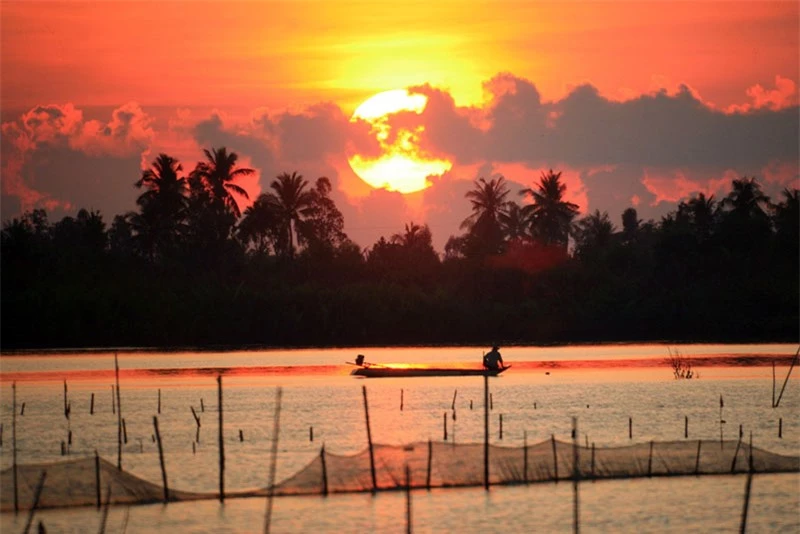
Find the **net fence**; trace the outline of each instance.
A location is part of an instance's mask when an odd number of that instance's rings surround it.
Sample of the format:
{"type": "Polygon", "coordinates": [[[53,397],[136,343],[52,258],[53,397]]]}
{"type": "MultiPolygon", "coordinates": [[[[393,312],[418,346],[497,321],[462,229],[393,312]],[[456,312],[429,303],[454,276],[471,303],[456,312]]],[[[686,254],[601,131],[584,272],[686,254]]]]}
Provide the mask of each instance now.
{"type": "MultiPolygon", "coordinates": [[[[336,455],[323,450],[303,468],[274,487],[273,495],[315,495],[319,494],[429,488],[535,483],[578,478],[584,480],[667,476],[689,476],[745,473],[752,469],[753,473],[781,473],[800,472],[800,457],[780,455],[738,441],[694,440],[648,442],[619,447],[593,447],[553,439],[522,447],[488,446],[488,463],[483,444],[455,444],[444,442],[419,442],[403,445],[375,445],[355,455],[336,455]]],[[[54,463],[18,465],[16,474],[17,502],[18,509],[28,509],[33,506],[35,491],[44,471],[46,473],[37,508],[50,508],[80,506],[99,506],[107,501],[111,504],[140,504],[164,501],[180,501],[218,498],[220,494],[185,491],[169,488],[166,496],[163,486],[143,479],[123,470],[105,459],[92,456],[54,463]]],[[[10,468],[0,472],[0,502],[2,511],[14,511],[14,469],[10,468]]],[[[225,498],[269,495],[270,487],[225,492],[225,498]]]]}

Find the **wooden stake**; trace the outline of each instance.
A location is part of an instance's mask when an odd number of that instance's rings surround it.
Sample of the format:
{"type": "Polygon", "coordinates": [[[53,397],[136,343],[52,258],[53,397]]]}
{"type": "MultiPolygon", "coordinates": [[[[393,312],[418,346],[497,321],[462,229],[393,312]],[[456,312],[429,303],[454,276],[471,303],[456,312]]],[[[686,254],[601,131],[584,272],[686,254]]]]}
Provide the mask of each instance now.
{"type": "Polygon", "coordinates": [[[741,436],[737,442],[737,444],[733,457],[731,467],[731,473],[734,473],[735,471],[736,464],[739,451],[741,446],[741,441],[742,443],[741,436]]]}
{"type": "Polygon", "coordinates": [[[489,491],[489,423],[490,397],[488,381],[488,375],[484,375],[484,482],[485,490],[489,491]]]}
{"type": "Polygon", "coordinates": [[[684,435],[685,439],[688,439],[688,416],[685,416],[685,424],[684,435]]]}
{"type": "Polygon", "coordinates": [[[159,387],[158,392],[158,396],[157,413],[160,414],[161,414],[161,390],[159,387]]]}
{"type": "Polygon", "coordinates": [[[167,475],[164,458],[162,442],[159,429],[157,416],[153,416],[154,429],[158,447],[160,464],[162,475],[164,498],[164,503],[169,502],[169,493],[167,475]]]}
{"type": "Polygon", "coordinates": [[[124,418],[122,418],[123,441],[124,445],[128,443],[128,441],[126,426],[126,422],[124,418]]]}
{"type": "Polygon", "coordinates": [[[16,438],[16,384],[15,380],[12,384],[12,459],[13,475],[14,497],[14,506],[15,514],[19,513],[18,481],[17,449],[16,438]]]}
{"type": "Polygon", "coordinates": [[[202,397],[200,400],[201,413],[203,413],[205,411],[204,408],[204,403],[202,397]]]}
{"type": "Polygon", "coordinates": [[[779,418],[779,424],[778,437],[782,439],[782,418],[783,417],[779,418]]]}
{"type": "Polygon", "coordinates": [[[116,397],[118,426],[118,460],[117,464],[118,470],[122,471],[122,432],[121,401],[119,381],[119,370],[117,353],[115,352],[114,360],[115,366],[116,397]]]}
{"type": "Polygon", "coordinates": [[[555,438],[553,433],[551,436],[551,440],[553,453],[554,463],[554,480],[557,484],[558,480],[558,466],[557,447],[555,438]]]}
{"type": "Polygon", "coordinates": [[[523,436],[524,443],[523,452],[523,479],[526,486],[529,482],[528,477],[528,454],[527,435],[527,431],[524,431],[523,436]]]}
{"type": "Polygon", "coordinates": [[[325,454],[325,446],[323,442],[320,454],[321,459],[322,473],[322,495],[327,496],[329,491],[328,488],[327,472],[325,454]]]}
{"type": "MultiPolygon", "coordinates": [[[[218,389],[218,437],[219,459],[219,499],[221,503],[224,503],[225,494],[224,491],[224,476],[225,466],[223,430],[223,398],[222,377],[220,373],[217,377],[218,389]]],[[[201,400],[201,410],[202,408],[202,398],[201,400]]]]}
{"type": "Polygon", "coordinates": [[[362,386],[365,414],[366,425],[370,460],[370,468],[372,483],[372,491],[373,495],[377,489],[377,484],[375,466],[373,445],[369,420],[369,415],[366,386],[362,386]]]}
{"type": "Polygon", "coordinates": [[[632,439],[632,417],[629,417],[629,439],[632,439]]]}
{"type": "Polygon", "coordinates": [[[270,530],[275,482],[277,461],[280,423],[281,400],[282,396],[282,388],[278,387],[276,392],[275,408],[273,430],[273,436],[271,452],[268,486],[267,507],[265,518],[265,526],[264,533],[268,534],[270,530]]]}
{"type": "Polygon", "coordinates": [[[499,440],[502,440],[503,438],[503,414],[499,414],[499,440]]]}
{"type": "Polygon", "coordinates": [[[454,392],[453,401],[452,399],[451,409],[454,410],[455,410],[455,406],[457,395],[457,388],[454,392]]]}
{"type": "Polygon", "coordinates": [[[593,441],[591,444],[591,476],[593,480],[595,477],[595,444],[593,441]]]}
{"type": "Polygon", "coordinates": [[[404,391],[401,387],[400,409],[400,411],[403,411],[404,405],[404,391]]]}
{"type": "Polygon", "coordinates": [[[698,440],[698,444],[696,456],[695,472],[695,476],[699,474],[700,456],[702,441],[703,440],[698,440]]]}
{"type": "Polygon", "coordinates": [[[649,446],[648,468],[648,477],[652,477],[652,465],[653,447],[654,445],[653,440],[651,440],[649,446]]]}
{"type": "Polygon", "coordinates": [[[412,534],[412,512],[411,489],[411,477],[409,467],[407,463],[405,465],[406,489],[406,523],[407,527],[406,530],[407,534],[412,534]]]}
{"type": "Polygon", "coordinates": [[[22,533],[26,534],[29,532],[33,519],[35,512],[38,507],[39,501],[46,477],[47,473],[46,471],[42,471],[38,482],[35,490],[33,503],[29,511],[28,519],[22,533]]]}
{"type": "Polygon", "coordinates": [[[772,407],[775,408],[775,404],[776,396],[775,398],[776,390],[776,365],[774,359],[772,362],[772,407]]]}
{"type": "Polygon", "coordinates": [[[779,403],[782,398],[784,391],[786,387],[792,371],[797,361],[800,354],[800,347],[798,347],[798,350],[794,356],[792,360],[784,382],[778,397],[775,402],[774,407],[778,407],[779,403]]]}
{"type": "Polygon", "coordinates": [[[448,437],[447,430],[447,412],[443,412],[443,441],[447,441],[448,437]]]}
{"type": "Polygon", "coordinates": [[[578,428],[577,417],[572,417],[573,437],[573,520],[574,532],[578,534],[580,530],[579,497],[580,465],[578,438],[578,428]]]}
{"type": "Polygon", "coordinates": [[[93,393],[91,393],[90,406],[90,415],[93,415],[94,411],[94,402],[95,394],[93,393]]]}
{"type": "Polygon", "coordinates": [[[115,386],[111,385],[112,408],[112,414],[116,414],[116,403],[115,390],[115,386]]]}
{"type": "Polygon", "coordinates": [[[24,416],[24,413],[26,404],[24,401],[21,406],[20,415],[20,416],[24,416]]]}
{"type": "Polygon", "coordinates": [[[312,442],[313,442],[314,438],[313,426],[310,426],[309,429],[309,441],[312,442]]]}
{"type": "Polygon", "coordinates": [[[493,410],[493,396],[491,392],[489,397],[490,403],[490,410],[493,410]]]}
{"type": "Polygon", "coordinates": [[[101,498],[100,461],[99,455],[97,450],[95,450],[95,474],[96,496],[96,505],[99,510],[101,506],[101,498]]]}
{"type": "Polygon", "coordinates": [[[242,429],[239,429],[239,438],[240,442],[244,442],[243,433],[242,429]]]}
{"type": "Polygon", "coordinates": [[[431,488],[431,481],[432,459],[432,442],[429,438],[428,443],[428,457],[427,464],[426,487],[429,492],[431,488]]]}

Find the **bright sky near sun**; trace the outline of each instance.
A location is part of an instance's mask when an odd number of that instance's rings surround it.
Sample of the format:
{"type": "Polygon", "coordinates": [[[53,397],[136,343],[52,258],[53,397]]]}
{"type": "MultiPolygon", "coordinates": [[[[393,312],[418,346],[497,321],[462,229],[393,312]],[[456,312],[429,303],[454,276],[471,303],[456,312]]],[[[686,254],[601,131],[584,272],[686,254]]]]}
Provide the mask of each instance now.
{"type": "Polygon", "coordinates": [[[533,1],[351,2],[340,1],[160,2],[85,2],[0,2],[0,107],[2,111],[2,219],[45,206],[55,219],[85,206],[101,209],[106,219],[135,208],[133,183],[160,151],[176,156],[190,169],[201,157],[201,148],[226,145],[259,172],[243,185],[255,198],[279,172],[296,170],[311,180],[323,175],[332,178],[350,235],[365,247],[412,221],[430,224],[439,248],[469,212],[464,193],[478,176],[502,174],[517,188],[529,187],[547,167],[563,171],[569,198],[586,211],[607,210],[616,222],[624,208],[634,205],[645,218],[658,216],[698,191],[725,196],[732,178],[756,174],[776,198],[783,187],[798,185],[798,85],[800,81],[798,2],[533,1]],[[350,120],[356,107],[378,92],[408,89],[416,104],[350,120]],[[431,187],[408,196],[374,188],[394,172],[431,187]],[[353,158],[373,162],[379,177],[369,181],[353,158]]]}

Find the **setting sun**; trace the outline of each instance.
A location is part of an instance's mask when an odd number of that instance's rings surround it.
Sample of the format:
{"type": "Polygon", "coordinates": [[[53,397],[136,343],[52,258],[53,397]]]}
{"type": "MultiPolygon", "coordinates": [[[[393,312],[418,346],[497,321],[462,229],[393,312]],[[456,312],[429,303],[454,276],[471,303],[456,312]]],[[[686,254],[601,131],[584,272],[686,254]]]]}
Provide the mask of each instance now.
{"type": "Polygon", "coordinates": [[[418,137],[425,129],[422,123],[400,127],[391,123],[391,116],[403,112],[409,112],[419,115],[423,112],[427,103],[427,96],[417,93],[410,93],[405,89],[382,92],[373,96],[362,103],[353,114],[351,122],[362,120],[371,124],[371,134],[381,146],[381,154],[376,158],[367,158],[357,153],[348,154],[348,162],[356,174],[363,180],[374,188],[382,188],[403,193],[412,193],[424,189],[430,185],[428,177],[441,175],[452,167],[451,161],[427,157],[419,150],[418,137]]]}

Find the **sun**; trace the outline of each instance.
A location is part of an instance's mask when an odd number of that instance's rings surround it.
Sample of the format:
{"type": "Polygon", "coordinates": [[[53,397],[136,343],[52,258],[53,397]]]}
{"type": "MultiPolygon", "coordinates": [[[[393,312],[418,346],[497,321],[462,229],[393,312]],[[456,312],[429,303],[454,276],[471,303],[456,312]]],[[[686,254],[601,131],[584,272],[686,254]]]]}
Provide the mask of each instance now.
{"type": "Polygon", "coordinates": [[[378,93],[365,101],[354,111],[350,122],[361,120],[368,122],[371,127],[370,133],[379,144],[382,153],[377,157],[369,159],[356,152],[348,154],[348,162],[355,173],[365,182],[375,188],[381,188],[406,194],[423,190],[431,185],[430,176],[440,176],[451,168],[452,163],[445,159],[438,159],[425,155],[419,146],[419,138],[425,127],[421,120],[413,121],[414,116],[421,116],[427,104],[427,96],[417,93],[409,93],[405,88],[378,93]],[[402,112],[410,112],[411,124],[404,120],[403,126],[392,125],[390,120],[391,116],[402,112]]]}

